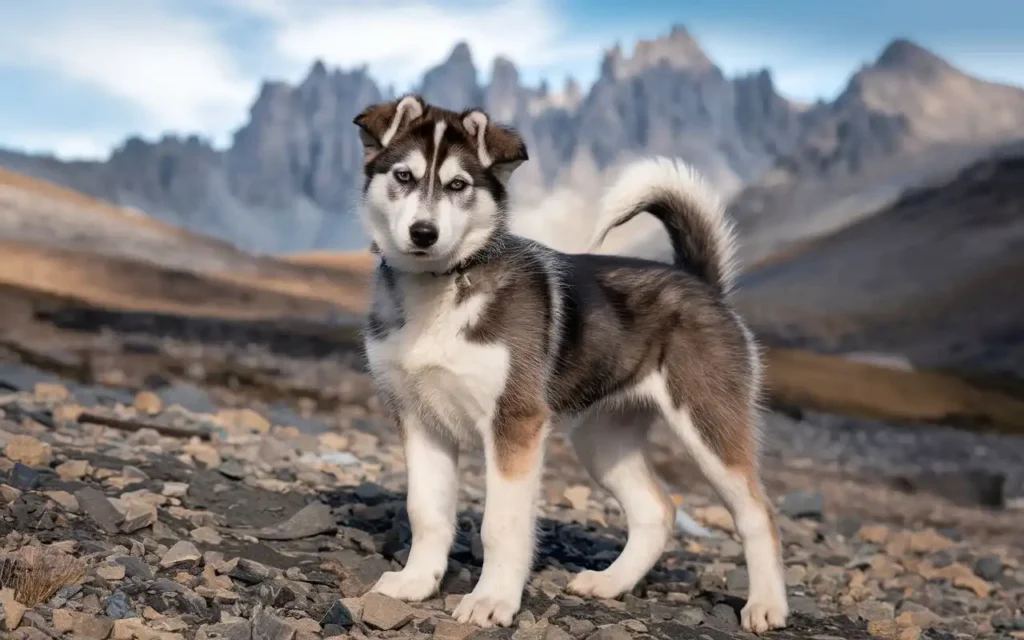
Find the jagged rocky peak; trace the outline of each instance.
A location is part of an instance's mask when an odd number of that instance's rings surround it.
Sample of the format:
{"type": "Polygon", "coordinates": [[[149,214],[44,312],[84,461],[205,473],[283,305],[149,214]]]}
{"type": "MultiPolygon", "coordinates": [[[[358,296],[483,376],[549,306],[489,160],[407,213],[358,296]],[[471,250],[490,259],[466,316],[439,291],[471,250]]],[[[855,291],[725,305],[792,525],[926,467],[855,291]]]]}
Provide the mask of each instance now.
{"type": "Polygon", "coordinates": [[[618,44],[607,52],[602,63],[602,76],[616,79],[627,78],[659,65],[666,64],[672,68],[696,71],[706,71],[714,69],[715,65],[706,55],[696,40],[685,27],[678,25],[673,27],[669,34],[652,40],[641,40],[635,45],[633,55],[627,58],[623,55],[622,48],[618,44]]]}
{"type": "Polygon", "coordinates": [[[312,65],[305,81],[307,83],[327,76],[328,72],[326,66],[321,59],[316,59],[312,65]]]}
{"type": "Polygon", "coordinates": [[[568,76],[565,81],[564,90],[564,94],[571,102],[578,103],[582,96],[582,90],[578,81],[573,76],[568,76]]]}
{"type": "Polygon", "coordinates": [[[499,56],[494,59],[492,67],[491,80],[485,92],[483,107],[496,119],[503,122],[512,122],[522,109],[524,101],[523,89],[520,85],[519,73],[514,63],[506,57],[499,56]]]}
{"type": "Polygon", "coordinates": [[[883,51],[873,66],[874,69],[888,71],[907,72],[917,74],[931,74],[954,71],[953,67],[942,58],[925,48],[909,40],[900,38],[892,41],[883,51]]]}
{"type": "Polygon", "coordinates": [[[420,90],[421,95],[429,103],[437,104],[453,110],[461,110],[479,106],[483,99],[482,91],[477,80],[477,70],[472,58],[469,46],[466,42],[459,42],[444,62],[432,68],[425,73],[420,90]]]}

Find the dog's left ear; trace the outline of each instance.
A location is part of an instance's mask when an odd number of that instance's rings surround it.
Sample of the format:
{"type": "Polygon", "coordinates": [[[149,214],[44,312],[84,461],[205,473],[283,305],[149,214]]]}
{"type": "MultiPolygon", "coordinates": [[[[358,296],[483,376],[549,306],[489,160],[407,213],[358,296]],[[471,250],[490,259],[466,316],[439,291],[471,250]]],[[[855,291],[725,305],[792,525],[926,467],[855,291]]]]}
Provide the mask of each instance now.
{"type": "Polygon", "coordinates": [[[426,107],[421,97],[414,95],[407,95],[397,101],[372,105],[363,110],[353,121],[360,129],[360,135],[364,149],[364,156],[367,161],[386,146],[404,126],[423,115],[426,107]]]}
{"type": "Polygon", "coordinates": [[[479,110],[472,110],[462,115],[462,123],[467,133],[474,142],[479,160],[484,167],[490,169],[502,183],[506,183],[515,169],[528,159],[526,145],[518,134],[512,129],[492,122],[484,112],[479,110]]]}

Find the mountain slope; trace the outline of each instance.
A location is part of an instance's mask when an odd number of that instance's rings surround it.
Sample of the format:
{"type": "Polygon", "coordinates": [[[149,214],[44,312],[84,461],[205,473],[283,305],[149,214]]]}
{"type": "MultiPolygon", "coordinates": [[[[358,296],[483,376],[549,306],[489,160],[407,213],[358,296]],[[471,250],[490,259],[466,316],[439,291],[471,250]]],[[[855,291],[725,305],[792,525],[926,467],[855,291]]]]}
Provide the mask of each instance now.
{"type": "Polygon", "coordinates": [[[282,314],[313,310],[326,315],[331,309],[362,310],[365,294],[365,268],[356,271],[340,262],[336,265],[280,261],[243,252],[224,242],[170,226],[137,213],[109,205],[73,191],[0,169],[0,284],[120,308],[156,306],[199,314],[215,309],[240,315],[266,312],[267,306],[282,314]],[[306,300],[301,304],[293,302],[297,297],[306,300]]]}
{"type": "Polygon", "coordinates": [[[888,205],[910,187],[954,172],[985,156],[993,145],[1024,136],[1024,89],[986,82],[966,75],[931,52],[905,40],[894,40],[873,64],[854,74],[844,92],[833,103],[817,105],[802,116],[802,130],[793,152],[735,198],[729,208],[739,222],[748,262],[755,262],[815,237],[826,235],[888,205]]]}
{"type": "Polygon", "coordinates": [[[902,353],[921,366],[944,366],[1024,376],[1024,297],[1020,294],[1024,276],[1024,143],[1001,148],[996,154],[965,169],[952,180],[908,193],[892,206],[798,250],[790,258],[746,274],[739,295],[740,306],[761,333],[784,343],[797,335],[799,344],[839,350],[870,350],[902,353]]]}

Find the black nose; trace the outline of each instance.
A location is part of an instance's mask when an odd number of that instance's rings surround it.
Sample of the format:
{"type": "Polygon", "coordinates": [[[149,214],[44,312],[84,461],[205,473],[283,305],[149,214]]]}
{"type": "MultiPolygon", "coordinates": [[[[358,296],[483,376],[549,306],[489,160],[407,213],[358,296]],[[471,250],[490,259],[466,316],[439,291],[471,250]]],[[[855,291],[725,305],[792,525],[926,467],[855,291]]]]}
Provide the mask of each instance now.
{"type": "Polygon", "coordinates": [[[438,238],[439,234],[437,227],[432,223],[428,221],[416,221],[410,227],[409,231],[412,242],[418,247],[425,249],[435,244],[438,238]]]}

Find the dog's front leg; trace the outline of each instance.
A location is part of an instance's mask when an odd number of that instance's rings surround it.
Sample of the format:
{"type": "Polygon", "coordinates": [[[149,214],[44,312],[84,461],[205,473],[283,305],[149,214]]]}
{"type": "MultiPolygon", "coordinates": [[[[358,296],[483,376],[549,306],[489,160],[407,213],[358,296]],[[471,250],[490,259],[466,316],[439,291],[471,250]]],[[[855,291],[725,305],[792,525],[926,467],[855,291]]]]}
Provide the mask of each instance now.
{"type": "Polygon", "coordinates": [[[455,531],[458,490],[457,462],[458,446],[455,441],[426,427],[414,415],[405,415],[399,420],[403,436],[408,476],[407,506],[413,538],[409,557],[405,567],[400,572],[385,572],[371,591],[408,601],[422,601],[433,595],[437,590],[447,568],[448,558],[455,531]]]}
{"type": "Polygon", "coordinates": [[[523,591],[533,563],[535,539],[536,502],[543,465],[544,442],[548,429],[546,415],[496,420],[492,429],[485,431],[486,463],[486,500],[482,531],[484,562],[481,577],[473,591],[464,597],[454,612],[454,617],[462,623],[472,623],[482,626],[509,625],[520,607],[523,591]]]}

